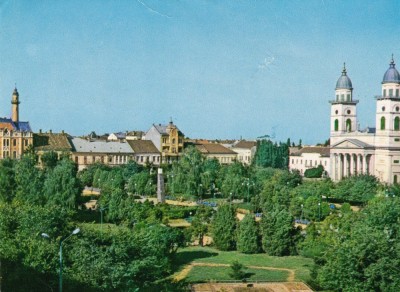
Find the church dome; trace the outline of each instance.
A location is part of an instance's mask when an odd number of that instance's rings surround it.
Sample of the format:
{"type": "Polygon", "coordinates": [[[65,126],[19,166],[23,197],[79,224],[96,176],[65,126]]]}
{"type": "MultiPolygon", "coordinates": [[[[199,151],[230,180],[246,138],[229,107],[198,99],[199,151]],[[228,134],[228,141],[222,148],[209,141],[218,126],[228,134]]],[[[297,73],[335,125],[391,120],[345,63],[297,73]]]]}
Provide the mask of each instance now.
{"type": "Polygon", "coordinates": [[[336,89],[352,89],[352,83],[350,79],[347,75],[347,70],[346,72],[345,64],[342,73],[342,74],[337,81],[336,85],[336,89]]]}
{"type": "Polygon", "coordinates": [[[382,83],[400,83],[400,75],[396,68],[395,69],[395,64],[392,55],[392,58],[389,69],[385,72],[382,83]]]}

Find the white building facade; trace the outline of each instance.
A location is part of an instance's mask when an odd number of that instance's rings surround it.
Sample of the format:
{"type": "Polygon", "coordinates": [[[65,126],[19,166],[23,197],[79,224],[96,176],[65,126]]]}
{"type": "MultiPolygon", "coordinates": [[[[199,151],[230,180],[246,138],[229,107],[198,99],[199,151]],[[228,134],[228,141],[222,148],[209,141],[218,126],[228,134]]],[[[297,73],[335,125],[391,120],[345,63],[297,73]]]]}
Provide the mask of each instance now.
{"type": "Polygon", "coordinates": [[[329,147],[310,146],[306,146],[293,153],[289,155],[289,170],[298,170],[302,177],[307,169],[316,168],[320,165],[323,166],[325,172],[325,176],[330,176],[330,151],[329,147]]]}
{"type": "Polygon", "coordinates": [[[331,101],[330,136],[331,147],[330,152],[330,158],[331,168],[330,175],[333,180],[337,181],[349,176],[361,174],[368,174],[376,176],[380,181],[391,184],[399,182],[400,174],[400,75],[395,66],[394,61],[392,57],[388,70],[385,72],[382,83],[382,95],[377,97],[376,118],[376,128],[368,128],[364,130],[357,129],[357,105],[358,101],[353,99],[353,89],[351,80],[347,75],[346,69],[344,68],[340,77],[337,82],[335,92],[335,100],[331,101]]]}

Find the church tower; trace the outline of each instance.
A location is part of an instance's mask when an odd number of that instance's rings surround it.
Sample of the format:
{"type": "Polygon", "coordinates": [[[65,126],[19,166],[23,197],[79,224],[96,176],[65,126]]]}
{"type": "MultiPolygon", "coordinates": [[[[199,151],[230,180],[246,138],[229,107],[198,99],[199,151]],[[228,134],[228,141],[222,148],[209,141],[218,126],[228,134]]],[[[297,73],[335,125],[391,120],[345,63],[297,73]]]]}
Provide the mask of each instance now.
{"type": "Polygon", "coordinates": [[[400,75],[395,66],[393,55],[388,68],[383,77],[382,86],[382,95],[377,97],[376,120],[375,153],[375,171],[380,180],[391,183],[398,183],[400,176],[400,167],[399,163],[400,159],[400,153],[399,149],[400,143],[400,96],[399,92],[400,88],[400,75]]]}
{"type": "Polygon", "coordinates": [[[388,69],[385,73],[382,82],[382,96],[377,98],[376,123],[376,135],[382,137],[387,137],[384,139],[377,139],[379,144],[383,146],[382,144],[391,144],[390,136],[400,136],[400,96],[399,92],[400,88],[400,75],[395,66],[393,55],[388,69]]]}
{"type": "Polygon", "coordinates": [[[342,74],[337,81],[335,91],[335,100],[330,101],[331,105],[331,145],[335,143],[339,139],[341,139],[340,136],[346,133],[355,132],[357,129],[357,124],[356,105],[358,102],[357,100],[353,100],[353,90],[352,83],[350,79],[347,75],[345,64],[343,66],[342,74]]]}
{"type": "Polygon", "coordinates": [[[20,105],[19,98],[19,94],[16,87],[15,87],[14,91],[12,95],[12,102],[11,100],[12,108],[12,121],[18,124],[19,120],[19,103],[20,105]]]}

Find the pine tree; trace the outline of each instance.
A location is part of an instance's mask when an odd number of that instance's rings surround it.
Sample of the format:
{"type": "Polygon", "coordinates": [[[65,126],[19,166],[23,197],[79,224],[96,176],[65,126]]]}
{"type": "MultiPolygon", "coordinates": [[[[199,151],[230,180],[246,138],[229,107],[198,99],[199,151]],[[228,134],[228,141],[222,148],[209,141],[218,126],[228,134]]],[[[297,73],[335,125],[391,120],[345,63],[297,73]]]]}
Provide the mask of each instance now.
{"type": "Polygon", "coordinates": [[[236,246],[235,236],[236,228],[236,217],[235,210],[232,206],[228,205],[222,205],[218,210],[213,218],[212,227],[213,240],[216,247],[221,250],[234,250],[236,246]]]}
{"type": "Polygon", "coordinates": [[[255,221],[253,215],[247,214],[239,224],[238,228],[237,237],[237,250],[243,253],[247,253],[249,254],[256,253],[260,250],[259,245],[259,235],[257,223],[255,221]]]}

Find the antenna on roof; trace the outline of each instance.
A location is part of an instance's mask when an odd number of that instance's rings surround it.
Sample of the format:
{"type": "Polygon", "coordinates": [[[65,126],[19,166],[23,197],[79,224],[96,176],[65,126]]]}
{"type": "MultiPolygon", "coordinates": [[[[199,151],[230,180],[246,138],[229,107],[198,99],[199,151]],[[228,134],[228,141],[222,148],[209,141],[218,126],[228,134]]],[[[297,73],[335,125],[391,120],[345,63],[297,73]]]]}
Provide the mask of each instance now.
{"type": "Polygon", "coordinates": [[[173,121],[171,116],[170,119],[170,124],[173,124],[173,121]]]}

